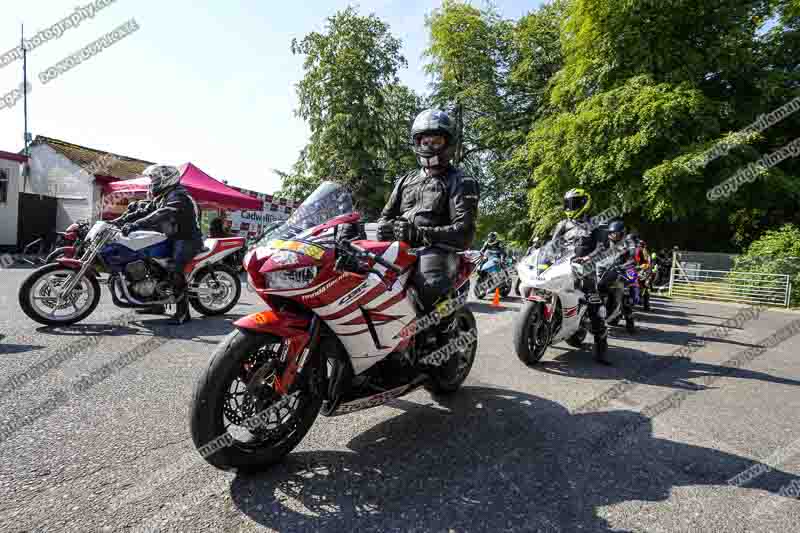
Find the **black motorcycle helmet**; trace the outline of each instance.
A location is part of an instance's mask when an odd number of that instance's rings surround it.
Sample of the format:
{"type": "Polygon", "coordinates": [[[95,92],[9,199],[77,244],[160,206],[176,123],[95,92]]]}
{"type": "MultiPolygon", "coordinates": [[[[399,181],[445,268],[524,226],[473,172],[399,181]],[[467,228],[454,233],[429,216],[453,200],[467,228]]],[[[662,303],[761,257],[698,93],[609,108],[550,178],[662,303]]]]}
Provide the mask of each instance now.
{"type": "Polygon", "coordinates": [[[488,235],[487,242],[490,244],[494,244],[498,241],[498,236],[496,232],[490,232],[488,235]]]}
{"type": "Polygon", "coordinates": [[[420,166],[427,169],[439,169],[447,167],[455,154],[457,131],[454,121],[444,111],[437,109],[429,109],[420,113],[415,119],[411,129],[410,135],[415,155],[420,166]]]}
{"type": "Polygon", "coordinates": [[[615,242],[619,242],[623,239],[625,232],[625,226],[623,221],[617,220],[609,223],[608,228],[608,233],[609,239],[615,242]]]}

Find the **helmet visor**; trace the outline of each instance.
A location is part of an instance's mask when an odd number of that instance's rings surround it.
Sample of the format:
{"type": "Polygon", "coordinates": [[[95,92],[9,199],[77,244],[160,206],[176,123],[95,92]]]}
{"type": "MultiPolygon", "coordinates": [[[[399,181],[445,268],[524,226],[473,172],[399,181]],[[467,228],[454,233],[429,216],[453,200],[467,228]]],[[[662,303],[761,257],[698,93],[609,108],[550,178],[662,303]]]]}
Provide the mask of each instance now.
{"type": "Polygon", "coordinates": [[[576,196],[574,197],[564,198],[564,211],[577,211],[584,207],[587,204],[588,198],[584,196],[576,196]]]}
{"type": "Polygon", "coordinates": [[[415,136],[414,141],[416,146],[432,152],[439,152],[447,145],[447,139],[444,135],[438,134],[422,134],[415,136]]]}

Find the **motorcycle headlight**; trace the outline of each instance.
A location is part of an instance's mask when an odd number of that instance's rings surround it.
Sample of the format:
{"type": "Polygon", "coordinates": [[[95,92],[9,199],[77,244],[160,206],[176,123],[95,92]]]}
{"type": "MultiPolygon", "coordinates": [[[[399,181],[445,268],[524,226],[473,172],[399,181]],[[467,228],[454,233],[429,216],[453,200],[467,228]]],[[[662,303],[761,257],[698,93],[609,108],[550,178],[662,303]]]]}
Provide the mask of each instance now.
{"type": "Polygon", "coordinates": [[[286,266],[295,264],[299,262],[298,254],[290,251],[279,251],[271,256],[270,259],[274,264],[278,265],[282,265],[286,266]]]}
{"type": "Polygon", "coordinates": [[[268,288],[273,289],[297,289],[305,287],[311,283],[316,276],[318,270],[316,266],[310,266],[301,268],[268,272],[264,274],[264,280],[268,288]]]}

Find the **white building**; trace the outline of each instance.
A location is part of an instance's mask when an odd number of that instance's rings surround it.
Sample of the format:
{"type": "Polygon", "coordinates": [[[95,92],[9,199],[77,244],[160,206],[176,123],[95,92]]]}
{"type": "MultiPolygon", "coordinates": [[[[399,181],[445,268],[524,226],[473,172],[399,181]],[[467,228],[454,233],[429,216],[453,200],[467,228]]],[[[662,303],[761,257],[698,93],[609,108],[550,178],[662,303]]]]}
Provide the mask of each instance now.
{"type": "Polygon", "coordinates": [[[56,198],[56,218],[54,231],[62,231],[72,223],[80,219],[98,220],[102,196],[102,186],[108,182],[139,177],[145,168],[153,163],[146,161],[81,146],[52,138],[37,136],[30,145],[30,167],[29,176],[23,185],[22,192],[44,195],[56,198]]]}
{"type": "Polygon", "coordinates": [[[22,167],[27,158],[21,155],[0,151],[0,247],[12,249],[17,247],[17,237],[19,206],[20,178],[22,167]]]}

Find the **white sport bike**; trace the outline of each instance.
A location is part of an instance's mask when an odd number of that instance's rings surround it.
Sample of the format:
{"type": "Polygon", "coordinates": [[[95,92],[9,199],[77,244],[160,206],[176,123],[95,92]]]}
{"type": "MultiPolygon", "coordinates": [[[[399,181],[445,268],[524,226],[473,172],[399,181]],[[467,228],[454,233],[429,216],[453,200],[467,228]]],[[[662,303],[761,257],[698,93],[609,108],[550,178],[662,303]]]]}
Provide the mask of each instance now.
{"type": "MultiPolygon", "coordinates": [[[[560,250],[551,242],[533,251],[519,262],[517,269],[519,280],[519,293],[525,300],[514,320],[513,339],[515,350],[520,360],[527,365],[532,365],[540,360],[548,347],[564,340],[572,347],[581,347],[590,327],[585,294],[579,288],[579,277],[585,275],[596,275],[593,264],[573,262],[576,256],[573,250],[560,250]]],[[[605,306],[601,306],[599,315],[604,316],[606,311],[605,306]]]]}

